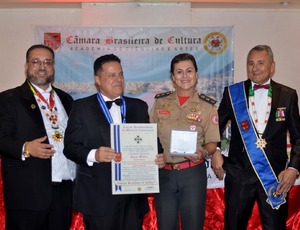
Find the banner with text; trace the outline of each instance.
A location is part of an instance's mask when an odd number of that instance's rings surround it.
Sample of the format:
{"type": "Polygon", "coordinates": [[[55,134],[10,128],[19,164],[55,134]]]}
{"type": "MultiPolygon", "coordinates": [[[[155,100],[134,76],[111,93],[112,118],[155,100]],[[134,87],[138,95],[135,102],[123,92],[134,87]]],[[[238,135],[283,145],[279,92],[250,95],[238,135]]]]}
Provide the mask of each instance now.
{"type": "MultiPolygon", "coordinates": [[[[55,74],[55,85],[70,94],[76,99],[95,93],[93,66],[95,59],[102,55],[112,53],[118,56],[121,60],[125,78],[125,95],[132,97],[137,97],[147,102],[151,110],[155,94],[173,90],[173,85],[170,76],[170,64],[173,57],[180,53],[189,53],[195,56],[198,67],[198,77],[197,90],[202,93],[214,98],[220,103],[224,87],[233,84],[234,59],[233,40],[233,27],[119,27],[72,27],[50,26],[35,26],[35,43],[49,45],[56,53],[55,74]]],[[[223,181],[219,181],[211,170],[209,160],[207,164],[208,172],[208,188],[223,187],[223,181]]]]}

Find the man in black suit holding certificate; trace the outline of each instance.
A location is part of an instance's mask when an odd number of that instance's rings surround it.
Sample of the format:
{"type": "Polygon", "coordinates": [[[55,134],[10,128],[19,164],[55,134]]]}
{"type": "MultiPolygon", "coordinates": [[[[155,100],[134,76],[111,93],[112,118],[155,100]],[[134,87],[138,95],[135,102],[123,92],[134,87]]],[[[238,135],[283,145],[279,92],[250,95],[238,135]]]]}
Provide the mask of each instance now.
{"type": "MultiPolygon", "coordinates": [[[[110,132],[110,124],[127,123],[149,123],[148,108],[147,104],[143,100],[126,97],[122,95],[124,90],[124,77],[120,59],[112,54],[99,57],[94,63],[94,77],[95,83],[98,93],[88,97],[76,101],[70,116],[66,133],[64,154],[70,159],[77,163],[78,167],[75,190],[74,208],[82,213],[85,229],[90,230],[98,229],[117,230],[138,230],[142,229],[142,223],[144,214],[148,211],[147,195],[112,195],[111,162],[118,157],[111,147],[110,132]]],[[[158,154],[156,161],[160,168],[164,167],[165,161],[163,154],[158,154]]]]}

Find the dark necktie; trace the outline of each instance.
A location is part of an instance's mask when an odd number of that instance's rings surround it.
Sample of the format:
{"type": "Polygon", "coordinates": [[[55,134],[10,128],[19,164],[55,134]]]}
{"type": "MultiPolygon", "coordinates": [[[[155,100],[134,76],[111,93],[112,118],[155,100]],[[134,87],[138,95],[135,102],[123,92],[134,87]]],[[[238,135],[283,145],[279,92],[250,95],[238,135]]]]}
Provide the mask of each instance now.
{"type": "Polygon", "coordinates": [[[119,106],[121,106],[123,102],[122,101],[119,97],[118,99],[117,99],[113,101],[106,101],[107,108],[110,109],[112,105],[112,103],[114,103],[119,106]]]}
{"type": "Polygon", "coordinates": [[[256,84],[255,83],[253,88],[254,90],[261,89],[267,89],[268,91],[269,87],[269,84],[262,85],[256,84]]]}

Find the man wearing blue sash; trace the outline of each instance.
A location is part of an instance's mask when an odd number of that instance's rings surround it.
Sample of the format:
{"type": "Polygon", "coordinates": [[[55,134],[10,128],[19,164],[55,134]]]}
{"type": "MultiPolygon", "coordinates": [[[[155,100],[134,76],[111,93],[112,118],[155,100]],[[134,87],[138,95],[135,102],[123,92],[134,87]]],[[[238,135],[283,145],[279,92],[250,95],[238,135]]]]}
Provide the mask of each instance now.
{"type": "Polygon", "coordinates": [[[225,230],[246,230],[256,200],[259,208],[261,222],[264,230],[286,230],[286,221],[288,212],[287,195],[294,184],[300,169],[300,124],[297,92],[293,89],[275,82],[271,79],[275,71],[275,64],[271,48],[266,45],[258,45],[251,49],[247,57],[247,73],[249,79],[225,88],[222,100],[218,109],[220,130],[224,130],[229,121],[231,125],[231,136],[228,157],[222,156],[218,149],[212,157],[212,166],[217,178],[223,179],[225,171],[225,230]],[[291,145],[290,158],[287,154],[287,136],[288,132],[291,145]]]}
{"type": "MultiPolygon", "coordinates": [[[[100,229],[111,230],[141,230],[142,228],[144,214],[148,211],[148,204],[147,195],[143,194],[131,195],[112,195],[111,164],[112,160],[120,160],[120,154],[118,154],[111,148],[110,131],[110,124],[127,123],[149,123],[148,107],[146,102],[139,99],[131,98],[122,95],[124,91],[124,76],[120,59],[113,54],[109,54],[99,57],[94,63],[94,77],[95,83],[98,93],[92,95],[75,101],[74,107],[71,112],[65,135],[65,144],[64,153],[67,157],[77,163],[77,174],[75,186],[74,209],[82,213],[83,217],[84,226],[86,230],[96,230],[100,229]]],[[[165,160],[163,154],[157,154],[156,164],[161,168],[165,167],[165,160]]],[[[158,152],[164,152],[160,148],[158,152]]]]}

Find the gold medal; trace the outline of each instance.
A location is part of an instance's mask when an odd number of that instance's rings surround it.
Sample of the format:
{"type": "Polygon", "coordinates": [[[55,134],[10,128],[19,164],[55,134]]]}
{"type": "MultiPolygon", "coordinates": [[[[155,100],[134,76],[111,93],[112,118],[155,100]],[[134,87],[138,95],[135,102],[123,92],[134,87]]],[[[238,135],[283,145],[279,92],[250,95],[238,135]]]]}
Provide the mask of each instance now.
{"type": "Polygon", "coordinates": [[[272,193],[272,194],[274,198],[279,198],[281,194],[276,190],[272,193]]]}
{"type": "Polygon", "coordinates": [[[61,134],[59,131],[55,131],[52,135],[52,139],[53,138],[55,142],[61,142],[61,141],[63,138],[62,132],[61,134]]]}
{"type": "Polygon", "coordinates": [[[266,140],[264,138],[260,137],[259,137],[256,142],[257,148],[259,148],[263,150],[263,148],[265,148],[267,144],[266,140]]]}

